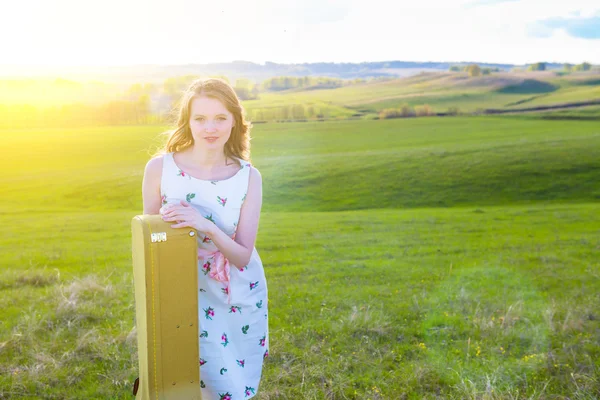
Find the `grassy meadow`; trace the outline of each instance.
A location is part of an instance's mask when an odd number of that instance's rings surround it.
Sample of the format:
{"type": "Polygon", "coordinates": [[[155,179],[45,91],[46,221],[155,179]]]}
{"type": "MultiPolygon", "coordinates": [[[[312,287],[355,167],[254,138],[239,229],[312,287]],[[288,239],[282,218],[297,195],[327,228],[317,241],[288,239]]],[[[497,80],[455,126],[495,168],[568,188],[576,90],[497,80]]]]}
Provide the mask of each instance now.
{"type": "MultiPolygon", "coordinates": [[[[597,121],[506,117],[462,117],[257,124],[252,131],[252,163],[263,173],[263,210],[256,247],[264,263],[269,288],[271,345],[257,399],[594,399],[600,397],[600,157],[600,126],[597,121]]],[[[132,382],[137,376],[136,339],[132,331],[135,313],[130,234],[131,218],[142,211],[141,180],[145,163],[162,140],[163,126],[2,130],[0,220],[5,232],[0,237],[0,399],[131,399],[132,382]]],[[[524,96],[507,93],[506,101],[516,101],[524,96]]],[[[356,107],[367,107],[364,99],[356,99],[356,107]]]]}
{"type": "Polygon", "coordinates": [[[552,105],[600,99],[600,75],[595,71],[576,73],[562,76],[550,71],[530,72],[504,72],[472,77],[463,72],[429,72],[402,78],[379,81],[373,81],[332,89],[310,90],[289,90],[276,93],[261,93],[259,100],[246,101],[245,106],[253,119],[262,119],[269,115],[266,111],[286,107],[290,104],[300,104],[310,107],[327,118],[347,118],[351,117],[372,118],[378,115],[381,110],[405,106],[416,107],[427,104],[437,113],[442,113],[454,108],[460,113],[471,113],[490,108],[512,110],[522,108],[552,105]]]}

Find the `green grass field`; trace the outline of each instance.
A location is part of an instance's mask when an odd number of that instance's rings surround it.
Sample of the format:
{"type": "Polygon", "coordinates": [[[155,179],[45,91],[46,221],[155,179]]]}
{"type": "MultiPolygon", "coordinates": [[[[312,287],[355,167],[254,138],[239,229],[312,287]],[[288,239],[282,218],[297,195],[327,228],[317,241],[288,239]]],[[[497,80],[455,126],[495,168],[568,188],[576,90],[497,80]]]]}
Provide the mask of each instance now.
{"type": "MultiPolygon", "coordinates": [[[[579,120],[596,121],[600,120],[600,106],[592,105],[593,106],[578,107],[563,109],[548,110],[541,112],[534,112],[520,113],[520,117],[531,119],[561,120],[579,120]]],[[[513,117],[518,114],[512,114],[513,117]]]]}
{"type": "MultiPolygon", "coordinates": [[[[597,121],[546,120],[505,116],[499,117],[398,119],[256,125],[253,131],[253,163],[263,175],[264,204],[257,244],[269,284],[271,345],[257,399],[594,399],[600,397],[600,259],[600,128],[597,121]]],[[[0,219],[6,233],[0,236],[0,399],[131,399],[131,385],[137,374],[136,343],[132,331],[135,312],[132,277],[130,223],[133,216],[141,212],[141,181],[144,165],[160,140],[161,127],[113,127],[109,128],[0,131],[3,142],[0,219]]]]}

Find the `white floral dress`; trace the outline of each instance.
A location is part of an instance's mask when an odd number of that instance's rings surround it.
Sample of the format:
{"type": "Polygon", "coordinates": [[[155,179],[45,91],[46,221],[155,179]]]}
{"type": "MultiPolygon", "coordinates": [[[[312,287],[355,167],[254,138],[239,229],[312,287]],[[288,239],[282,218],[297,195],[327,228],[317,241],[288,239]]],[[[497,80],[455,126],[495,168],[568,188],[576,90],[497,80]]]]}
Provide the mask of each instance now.
{"type": "MultiPolygon", "coordinates": [[[[249,264],[238,270],[234,265],[229,265],[229,281],[222,279],[224,264],[228,263],[208,236],[200,233],[198,240],[198,258],[200,378],[203,400],[235,400],[252,398],[257,392],[262,372],[263,360],[269,355],[268,308],[267,285],[262,262],[254,247],[249,264]]],[[[218,181],[203,180],[192,177],[176,165],[172,152],[163,155],[163,166],[161,184],[162,204],[175,203],[185,199],[229,236],[234,238],[241,210],[248,188],[250,163],[239,158],[242,167],[232,178],[218,181]]]]}

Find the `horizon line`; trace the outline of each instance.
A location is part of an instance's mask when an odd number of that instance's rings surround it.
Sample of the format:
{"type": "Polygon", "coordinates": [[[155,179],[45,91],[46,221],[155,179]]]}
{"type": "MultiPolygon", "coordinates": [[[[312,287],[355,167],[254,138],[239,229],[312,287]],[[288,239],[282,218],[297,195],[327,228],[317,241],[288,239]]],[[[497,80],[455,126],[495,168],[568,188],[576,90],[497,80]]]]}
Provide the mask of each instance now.
{"type": "Polygon", "coordinates": [[[71,68],[113,68],[153,66],[154,67],[175,67],[199,65],[231,64],[240,63],[251,64],[264,67],[268,64],[283,65],[300,65],[323,64],[341,65],[346,64],[360,64],[383,63],[399,62],[404,63],[425,64],[429,63],[436,64],[485,64],[515,66],[526,66],[540,62],[550,64],[570,64],[575,65],[587,62],[595,66],[595,64],[587,60],[583,60],[578,63],[562,61],[550,61],[544,60],[528,63],[495,62],[483,61],[418,61],[395,59],[388,59],[386,60],[358,61],[353,62],[343,61],[327,61],[305,62],[279,62],[266,60],[262,62],[243,60],[201,62],[165,63],[166,64],[148,62],[125,64],[59,64],[45,65],[25,63],[0,63],[0,70],[4,68],[71,68]]]}

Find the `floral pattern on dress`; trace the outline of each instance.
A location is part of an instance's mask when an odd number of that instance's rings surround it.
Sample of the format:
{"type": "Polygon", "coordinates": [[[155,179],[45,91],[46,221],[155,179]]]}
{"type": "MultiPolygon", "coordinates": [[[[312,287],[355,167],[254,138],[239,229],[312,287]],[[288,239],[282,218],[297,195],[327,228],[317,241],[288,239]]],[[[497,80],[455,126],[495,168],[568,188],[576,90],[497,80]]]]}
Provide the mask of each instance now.
{"type": "Polygon", "coordinates": [[[227,334],[225,333],[223,333],[221,337],[221,338],[222,343],[221,343],[225,348],[229,343],[229,339],[228,341],[227,334]]]}
{"type": "Polygon", "coordinates": [[[202,309],[205,311],[205,315],[206,319],[212,320],[212,318],[215,314],[214,313],[214,309],[210,307],[206,308],[208,309],[202,309]]]}
{"type": "MultiPolygon", "coordinates": [[[[214,257],[208,256],[198,257],[199,354],[198,358],[201,371],[200,387],[204,399],[235,400],[246,399],[256,396],[264,361],[268,356],[269,341],[267,311],[267,284],[262,263],[254,248],[251,260],[244,267],[230,266],[230,281],[226,283],[212,278],[210,272],[215,268],[214,257]],[[259,337],[256,332],[264,332],[259,337]]],[[[242,205],[247,199],[247,185],[249,181],[250,163],[240,159],[241,166],[240,171],[230,178],[218,181],[196,179],[177,167],[173,159],[173,153],[168,153],[163,164],[163,174],[161,180],[161,201],[164,205],[185,200],[200,212],[202,216],[216,225],[231,238],[235,240],[242,205]]],[[[208,235],[199,231],[197,237],[198,246],[211,252],[219,249],[208,235]]]]}
{"type": "Polygon", "coordinates": [[[202,267],[202,271],[206,276],[211,270],[211,263],[210,261],[206,261],[203,265],[202,267]]]}
{"type": "Polygon", "coordinates": [[[191,176],[183,171],[184,170],[178,169],[178,173],[177,176],[185,177],[189,180],[191,180],[191,176]]]}

